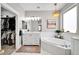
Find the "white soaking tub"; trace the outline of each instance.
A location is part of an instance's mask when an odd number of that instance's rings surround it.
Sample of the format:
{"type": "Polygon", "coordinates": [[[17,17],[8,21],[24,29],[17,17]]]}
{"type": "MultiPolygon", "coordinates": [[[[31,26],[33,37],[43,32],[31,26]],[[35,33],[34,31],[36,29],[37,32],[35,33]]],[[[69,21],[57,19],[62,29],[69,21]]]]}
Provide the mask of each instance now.
{"type": "Polygon", "coordinates": [[[71,43],[70,42],[63,39],[54,38],[50,38],[46,37],[48,38],[41,38],[41,52],[45,51],[53,55],[70,55],[71,53],[71,43]]]}

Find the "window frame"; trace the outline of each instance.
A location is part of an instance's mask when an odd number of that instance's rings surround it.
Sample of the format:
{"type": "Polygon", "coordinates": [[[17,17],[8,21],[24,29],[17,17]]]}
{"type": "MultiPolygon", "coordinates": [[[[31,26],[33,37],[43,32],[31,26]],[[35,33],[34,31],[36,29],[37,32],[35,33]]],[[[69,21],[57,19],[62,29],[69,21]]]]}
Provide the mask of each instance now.
{"type": "MultiPolygon", "coordinates": [[[[63,28],[64,24],[64,17],[63,19],[64,16],[63,15],[67,12],[74,8],[75,7],[77,7],[78,10],[78,8],[77,4],[73,5],[70,6],[70,7],[63,11],[65,12],[62,12],[62,30],[64,30],[64,26],[63,28]]],[[[77,30],[76,28],[76,32],[77,34],[77,30]]],[[[71,31],[70,33],[72,33],[71,31]]]]}

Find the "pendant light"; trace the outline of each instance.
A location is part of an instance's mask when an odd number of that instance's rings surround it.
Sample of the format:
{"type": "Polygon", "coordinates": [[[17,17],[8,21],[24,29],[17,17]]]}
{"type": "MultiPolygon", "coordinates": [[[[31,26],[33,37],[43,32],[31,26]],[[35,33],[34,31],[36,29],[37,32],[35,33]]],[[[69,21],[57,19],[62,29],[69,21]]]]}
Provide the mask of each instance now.
{"type": "Polygon", "coordinates": [[[54,17],[58,17],[60,14],[59,10],[56,9],[57,3],[55,3],[54,5],[55,7],[55,11],[54,9],[53,15],[54,17]]]}

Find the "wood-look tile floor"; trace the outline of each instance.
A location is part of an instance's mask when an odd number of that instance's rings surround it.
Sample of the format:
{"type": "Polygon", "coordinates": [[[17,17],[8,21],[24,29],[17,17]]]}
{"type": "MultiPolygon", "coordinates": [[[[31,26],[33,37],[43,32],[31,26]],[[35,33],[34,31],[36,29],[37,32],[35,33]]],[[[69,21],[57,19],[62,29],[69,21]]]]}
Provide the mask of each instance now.
{"type": "Polygon", "coordinates": [[[14,45],[10,46],[8,45],[4,45],[3,47],[2,45],[2,50],[4,50],[4,52],[0,54],[1,55],[9,55],[15,50],[15,46],[14,45]]]}
{"type": "Polygon", "coordinates": [[[36,45],[38,46],[29,45],[31,46],[27,45],[26,46],[22,46],[21,48],[16,51],[17,52],[30,53],[40,53],[41,49],[40,50],[40,46],[36,45]]]}

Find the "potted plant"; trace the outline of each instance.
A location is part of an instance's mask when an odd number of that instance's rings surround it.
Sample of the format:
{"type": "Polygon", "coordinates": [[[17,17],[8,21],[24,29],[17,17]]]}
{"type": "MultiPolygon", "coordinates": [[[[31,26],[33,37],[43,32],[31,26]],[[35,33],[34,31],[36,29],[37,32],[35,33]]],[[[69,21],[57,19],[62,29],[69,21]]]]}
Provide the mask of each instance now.
{"type": "Polygon", "coordinates": [[[56,30],[55,32],[59,35],[61,32],[61,30],[56,30]]]}
{"type": "Polygon", "coordinates": [[[61,37],[60,33],[63,31],[60,30],[56,30],[55,33],[57,33],[56,37],[59,38],[61,37]]]}

